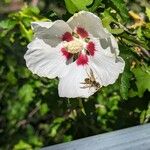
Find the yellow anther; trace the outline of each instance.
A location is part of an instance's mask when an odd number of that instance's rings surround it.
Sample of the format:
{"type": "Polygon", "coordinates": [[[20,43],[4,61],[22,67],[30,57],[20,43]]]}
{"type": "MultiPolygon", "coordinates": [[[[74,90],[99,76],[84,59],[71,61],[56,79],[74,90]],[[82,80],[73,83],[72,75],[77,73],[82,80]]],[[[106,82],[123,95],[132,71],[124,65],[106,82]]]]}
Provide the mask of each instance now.
{"type": "Polygon", "coordinates": [[[81,40],[77,39],[74,40],[66,43],[63,45],[66,47],[67,51],[73,54],[80,52],[83,48],[83,42],[81,40]]]}

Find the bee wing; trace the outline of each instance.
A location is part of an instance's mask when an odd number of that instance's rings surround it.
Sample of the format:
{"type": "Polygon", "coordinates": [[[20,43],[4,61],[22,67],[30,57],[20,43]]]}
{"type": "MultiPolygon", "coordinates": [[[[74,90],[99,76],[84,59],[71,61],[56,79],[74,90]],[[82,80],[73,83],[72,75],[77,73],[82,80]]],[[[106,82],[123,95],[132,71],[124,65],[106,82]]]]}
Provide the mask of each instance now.
{"type": "Polygon", "coordinates": [[[93,69],[90,69],[90,73],[92,80],[92,81],[96,81],[94,74],[92,70],[93,69]]]}
{"type": "Polygon", "coordinates": [[[79,87],[83,89],[89,88],[90,90],[91,86],[82,86],[84,87],[79,87]]]}
{"type": "Polygon", "coordinates": [[[87,70],[86,71],[87,75],[90,80],[91,77],[87,70]]]}
{"type": "Polygon", "coordinates": [[[85,82],[80,82],[80,84],[88,84],[85,82]]]}

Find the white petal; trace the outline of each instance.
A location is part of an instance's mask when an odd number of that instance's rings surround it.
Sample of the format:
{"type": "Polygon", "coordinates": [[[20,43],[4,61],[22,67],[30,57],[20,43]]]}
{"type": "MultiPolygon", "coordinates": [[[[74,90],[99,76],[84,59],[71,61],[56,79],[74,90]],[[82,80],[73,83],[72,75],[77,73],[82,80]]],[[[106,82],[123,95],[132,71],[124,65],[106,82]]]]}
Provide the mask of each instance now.
{"type": "Polygon", "coordinates": [[[97,91],[97,89],[93,87],[88,87],[88,85],[86,84],[82,84],[85,82],[85,78],[88,78],[88,76],[87,72],[89,72],[89,67],[87,66],[77,66],[76,63],[72,63],[70,66],[69,72],[62,78],[60,80],[58,90],[59,88],[59,96],[62,97],[74,98],[78,97],[82,97],[87,98],[93,94],[97,91]]]}
{"type": "MultiPolygon", "coordinates": [[[[116,54],[114,55],[119,55],[119,50],[117,41],[114,36],[110,33],[109,32],[106,28],[105,31],[107,34],[108,32],[108,37],[104,39],[107,41],[109,48],[110,46],[111,53],[116,54]]],[[[101,42],[101,44],[103,48],[103,44],[101,42]]],[[[107,48],[107,47],[106,46],[106,48],[107,48]]]]}
{"type": "Polygon", "coordinates": [[[75,15],[71,17],[67,22],[72,29],[74,29],[76,27],[80,27],[84,28],[84,29],[95,37],[100,38],[105,38],[107,37],[107,33],[105,31],[101,21],[99,17],[90,12],[82,11],[78,12],[80,13],[73,14],[75,15]]]}
{"type": "Polygon", "coordinates": [[[42,28],[50,28],[53,23],[49,21],[50,22],[33,22],[32,21],[31,26],[34,31],[34,32],[38,32],[38,30],[42,30],[42,28]]]}
{"type": "Polygon", "coordinates": [[[35,40],[31,42],[28,46],[28,49],[24,57],[26,61],[26,64],[29,69],[30,70],[35,74],[36,74],[43,77],[54,78],[58,76],[63,76],[66,72],[66,58],[62,56],[61,51],[60,53],[61,45],[59,45],[55,48],[53,48],[43,42],[43,40],[39,39],[36,38],[35,40]]]}
{"type": "MultiPolygon", "coordinates": [[[[118,45],[114,45],[117,47],[115,48],[116,47],[112,47],[111,37],[104,39],[95,38],[91,36],[91,40],[95,45],[96,52],[97,51],[99,51],[104,54],[111,57],[117,57],[119,53],[118,45]]],[[[116,41],[113,36],[112,41],[113,39],[115,43],[116,41]]]]}
{"type": "Polygon", "coordinates": [[[56,47],[62,40],[61,38],[64,33],[67,32],[72,32],[72,30],[67,23],[62,20],[58,20],[54,22],[49,25],[47,23],[43,23],[35,24],[33,23],[32,25],[34,29],[35,33],[35,37],[39,37],[37,38],[44,40],[44,42],[45,42],[53,47],[56,47]]]}
{"type": "Polygon", "coordinates": [[[123,72],[125,64],[124,60],[120,57],[117,57],[117,59],[114,55],[114,57],[106,55],[102,52],[98,51],[97,50],[94,56],[90,58],[90,62],[89,65],[95,74],[97,74],[99,82],[100,82],[101,86],[106,86],[110,84],[112,84],[116,81],[119,76],[119,74],[123,72]]]}

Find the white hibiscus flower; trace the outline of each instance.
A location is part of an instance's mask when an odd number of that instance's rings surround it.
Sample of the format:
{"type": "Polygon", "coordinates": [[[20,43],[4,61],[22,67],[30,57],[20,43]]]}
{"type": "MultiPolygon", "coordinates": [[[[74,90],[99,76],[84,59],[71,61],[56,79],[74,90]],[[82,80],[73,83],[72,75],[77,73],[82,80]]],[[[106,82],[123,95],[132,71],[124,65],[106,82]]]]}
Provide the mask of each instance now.
{"type": "Polygon", "coordinates": [[[32,26],[35,33],[35,37],[33,41],[28,45],[28,49],[24,57],[25,58],[27,67],[34,73],[42,77],[47,77],[51,79],[57,77],[60,79],[58,88],[60,97],[66,97],[71,98],[80,97],[84,97],[86,98],[95,93],[100,87],[109,85],[114,83],[118,77],[123,71],[125,64],[122,58],[118,56],[119,54],[118,45],[115,39],[102,25],[101,20],[97,16],[92,13],[86,11],[82,11],[77,13],[66,22],[62,20],[58,20],[52,23],[50,22],[33,22],[32,26]]]}

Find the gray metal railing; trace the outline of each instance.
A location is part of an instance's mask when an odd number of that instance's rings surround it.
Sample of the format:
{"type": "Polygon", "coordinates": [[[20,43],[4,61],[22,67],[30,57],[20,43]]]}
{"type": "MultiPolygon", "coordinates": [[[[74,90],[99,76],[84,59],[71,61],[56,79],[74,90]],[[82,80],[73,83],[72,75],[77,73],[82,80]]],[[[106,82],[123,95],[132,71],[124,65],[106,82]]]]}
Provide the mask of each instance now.
{"type": "Polygon", "coordinates": [[[43,150],[150,150],[150,124],[144,124],[146,125],[142,125],[129,128],[111,132],[85,138],[77,140],[70,142],[59,144],[52,146],[51,146],[44,148],[40,149],[43,150]]]}

